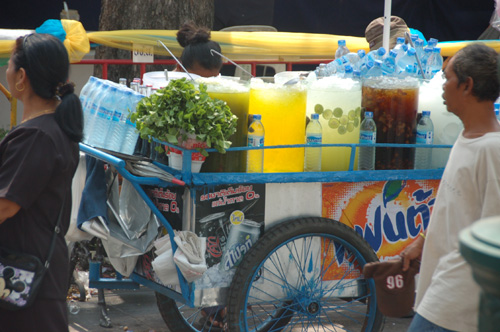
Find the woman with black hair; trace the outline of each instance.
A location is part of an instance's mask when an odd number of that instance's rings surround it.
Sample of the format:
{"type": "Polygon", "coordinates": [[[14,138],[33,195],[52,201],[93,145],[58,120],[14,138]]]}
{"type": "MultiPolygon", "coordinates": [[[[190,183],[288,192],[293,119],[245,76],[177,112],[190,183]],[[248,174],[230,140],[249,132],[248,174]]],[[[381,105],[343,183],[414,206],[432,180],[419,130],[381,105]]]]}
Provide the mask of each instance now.
{"type": "Polygon", "coordinates": [[[12,129],[0,143],[0,246],[23,253],[34,255],[44,262],[47,256],[59,213],[62,211],[61,230],[57,235],[55,247],[51,261],[33,305],[25,309],[14,311],[0,309],[0,332],[49,331],[53,332],[68,331],[68,323],[66,301],[69,276],[69,262],[67,246],[64,237],[69,225],[71,205],[71,184],[79,159],[79,143],[82,138],[83,128],[82,110],[79,98],[73,93],[74,85],[68,82],[69,64],[68,54],[62,42],[54,36],[43,34],[32,34],[17,39],[14,49],[11,55],[6,73],[7,82],[12,95],[23,103],[22,122],[12,129]]]}
{"type": "MultiPolygon", "coordinates": [[[[214,50],[221,53],[221,47],[217,42],[210,40],[210,30],[197,26],[192,23],[184,23],[177,33],[177,40],[184,49],[180,58],[180,61],[189,73],[192,73],[204,77],[210,77],[219,75],[223,63],[221,57],[217,54],[210,51],[214,50]]],[[[183,69],[177,68],[177,72],[183,69]]]]}

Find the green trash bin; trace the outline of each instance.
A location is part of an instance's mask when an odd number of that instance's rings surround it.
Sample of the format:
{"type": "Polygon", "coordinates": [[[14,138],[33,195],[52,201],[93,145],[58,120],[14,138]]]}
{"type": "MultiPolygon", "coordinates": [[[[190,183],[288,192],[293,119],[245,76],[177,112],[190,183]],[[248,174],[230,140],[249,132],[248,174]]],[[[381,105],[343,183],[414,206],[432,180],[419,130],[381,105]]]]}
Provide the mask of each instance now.
{"type": "Polygon", "coordinates": [[[474,279],[481,288],[478,328],[480,332],[497,332],[500,328],[500,216],[496,216],[480,220],[459,233],[460,251],[465,260],[471,265],[474,279]]]}

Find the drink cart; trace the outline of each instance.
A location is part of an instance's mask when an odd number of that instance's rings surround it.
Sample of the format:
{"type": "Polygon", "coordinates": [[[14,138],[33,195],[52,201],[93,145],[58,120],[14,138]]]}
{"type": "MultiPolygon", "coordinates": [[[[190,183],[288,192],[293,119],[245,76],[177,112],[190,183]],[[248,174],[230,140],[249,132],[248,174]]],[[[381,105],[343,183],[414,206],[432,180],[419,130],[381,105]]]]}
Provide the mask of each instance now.
{"type": "MultiPolygon", "coordinates": [[[[114,171],[130,182],[161,224],[158,237],[169,238],[173,254],[179,250],[175,238],[179,231],[191,231],[206,240],[205,256],[208,269],[195,280],[189,283],[177,266],[174,272],[177,282],[165,283],[154,268],[159,253],[153,249],[139,256],[129,279],[113,280],[101,278],[93,264],[89,273],[91,287],[110,288],[123,282],[147,287],[155,291],[159,310],[170,331],[304,331],[315,330],[338,331],[382,331],[384,318],[377,308],[377,297],[373,280],[363,278],[362,267],[369,262],[394,258],[427,227],[443,169],[354,171],[354,164],[357,148],[364,144],[327,144],[323,146],[351,149],[349,170],[344,171],[324,172],[256,173],[191,173],[191,150],[183,149],[183,168],[179,171],[147,158],[122,155],[80,144],[81,151],[104,162],[114,171]],[[150,165],[173,177],[140,176],[134,171],[133,162],[150,165]]],[[[378,148],[416,148],[414,144],[378,144],[378,148]]],[[[228,148],[228,153],[256,149],[247,147],[228,148]]],[[[286,148],[304,149],[305,145],[293,145],[286,148]]],[[[276,149],[285,146],[270,146],[263,149],[276,149]]],[[[448,145],[433,145],[446,150],[448,145]]]]}

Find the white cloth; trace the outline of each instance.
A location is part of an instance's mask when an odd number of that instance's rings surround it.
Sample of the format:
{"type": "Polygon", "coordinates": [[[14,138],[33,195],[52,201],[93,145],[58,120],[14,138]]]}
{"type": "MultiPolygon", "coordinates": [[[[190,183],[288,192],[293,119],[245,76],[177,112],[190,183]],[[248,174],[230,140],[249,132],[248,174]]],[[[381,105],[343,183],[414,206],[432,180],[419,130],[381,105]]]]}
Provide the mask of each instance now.
{"type": "Polygon", "coordinates": [[[430,321],[442,327],[457,331],[477,331],[478,315],[478,308],[480,289],[473,279],[471,269],[459,252],[458,233],[481,218],[500,215],[500,133],[489,133],[481,137],[473,139],[464,138],[461,134],[453,147],[439,187],[425,242],[416,299],[417,312],[430,321]]]}

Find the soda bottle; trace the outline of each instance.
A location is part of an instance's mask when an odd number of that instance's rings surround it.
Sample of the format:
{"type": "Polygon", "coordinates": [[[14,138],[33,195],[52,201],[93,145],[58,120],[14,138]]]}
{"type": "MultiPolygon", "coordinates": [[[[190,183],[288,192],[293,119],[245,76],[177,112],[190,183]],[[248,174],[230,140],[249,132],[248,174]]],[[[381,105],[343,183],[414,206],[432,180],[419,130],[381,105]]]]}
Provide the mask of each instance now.
{"type": "MultiPolygon", "coordinates": [[[[261,121],[261,114],[254,114],[253,119],[248,129],[248,147],[264,147],[264,136],[265,134],[264,127],[261,121]]],[[[247,163],[246,169],[247,173],[263,173],[264,149],[256,149],[254,150],[248,150],[247,163]]]]}
{"type": "Polygon", "coordinates": [[[335,59],[337,59],[349,53],[349,49],[346,46],[346,41],[344,40],[338,40],[338,47],[335,53],[335,59]]]}
{"type": "MultiPolygon", "coordinates": [[[[315,113],[311,115],[311,120],[306,128],[306,144],[311,146],[320,145],[322,142],[322,129],[321,125],[319,121],[319,114],[315,113]]],[[[308,172],[311,171],[317,172],[321,171],[321,147],[306,147],[305,150],[304,167],[304,171],[308,172]]]]}
{"type": "MultiPolygon", "coordinates": [[[[372,144],[376,144],[376,132],[377,130],[375,122],[373,119],[373,112],[366,111],[362,122],[360,128],[360,143],[372,144]]],[[[358,170],[374,170],[375,162],[375,147],[359,147],[358,166],[358,170]]]]}
{"type": "MultiPolygon", "coordinates": [[[[434,127],[431,119],[430,118],[430,111],[423,111],[422,116],[417,125],[416,142],[418,144],[433,144],[433,137],[434,127]]],[[[430,148],[417,148],[415,155],[415,169],[429,169],[430,167],[432,151],[430,148]]]]}

